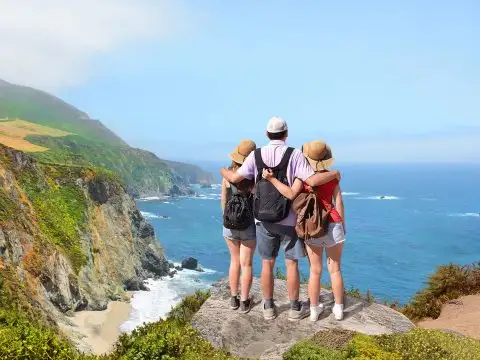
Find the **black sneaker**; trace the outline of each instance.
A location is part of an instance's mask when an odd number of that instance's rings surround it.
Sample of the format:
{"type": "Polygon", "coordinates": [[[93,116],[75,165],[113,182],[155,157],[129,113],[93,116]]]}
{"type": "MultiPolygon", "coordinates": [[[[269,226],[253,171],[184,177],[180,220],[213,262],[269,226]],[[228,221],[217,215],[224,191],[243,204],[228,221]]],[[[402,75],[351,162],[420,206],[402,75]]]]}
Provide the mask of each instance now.
{"type": "Polygon", "coordinates": [[[237,310],[240,306],[240,301],[238,297],[236,296],[232,296],[230,302],[230,308],[233,310],[237,310]]]}
{"type": "Polygon", "coordinates": [[[251,310],[253,302],[251,298],[248,299],[240,302],[240,313],[245,314],[247,314],[251,310]]]}

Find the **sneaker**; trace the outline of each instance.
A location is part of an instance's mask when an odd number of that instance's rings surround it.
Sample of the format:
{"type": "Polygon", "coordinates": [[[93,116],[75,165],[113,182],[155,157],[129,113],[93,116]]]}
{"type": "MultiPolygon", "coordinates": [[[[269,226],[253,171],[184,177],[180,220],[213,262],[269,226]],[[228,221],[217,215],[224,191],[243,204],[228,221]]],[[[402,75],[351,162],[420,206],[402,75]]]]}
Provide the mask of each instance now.
{"type": "Polygon", "coordinates": [[[236,296],[231,296],[230,304],[230,308],[233,310],[237,310],[240,306],[240,301],[238,297],[236,296]]]}
{"type": "Polygon", "coordinates": [[[343,304],[335,304],[332,309],[332,312],[336,320],[340,321],[341,320],[342,320],[344,315],[343,312],[344,307],[343,304]]]}
{"type": "Polygon", "coordinates": [[[324,309],[324,305],[320,303],[318,306],[316,306],[310,307],[310,321],[315,322],[318,320],[319,316],[323,313],[324,309]]]}
{"type": "Polygon", "coordinates": [[[240,301],[240,313],[245,314],[247,314],[251,310],[253,303],[253,302],[251,298],[248,298],[248,299],[244,301],[240,301]]]}
{"type": "Polygon", "coordinates": [[[263,316],[265,320],[272,320],[276,318],[277,316],[277,312],[275,304],[272,308],[270,308],[266,309],[264,303],[263,305],[263,316]]]}
{"type": "Polygon", "coordinates": [[[305,305],[307,304],[306,303],[302,303],[302,305],[300,308],[300,310],[290,309],[289,312],[288,319],[291,321],[298,321],[307,317],[310,315],[310,307],[305,305]]]}

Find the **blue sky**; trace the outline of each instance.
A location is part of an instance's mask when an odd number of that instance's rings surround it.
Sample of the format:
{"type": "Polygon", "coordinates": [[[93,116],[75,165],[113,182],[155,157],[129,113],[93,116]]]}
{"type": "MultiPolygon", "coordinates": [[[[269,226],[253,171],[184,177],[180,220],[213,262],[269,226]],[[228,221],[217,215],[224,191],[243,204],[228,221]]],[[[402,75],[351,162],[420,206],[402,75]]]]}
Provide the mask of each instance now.
{"type": "MultiPolygon", "coordinates": [[[[290,127],[289,144],[298,145],[311,139],[323,139],[330,143],[338,160],[346,162],[480,162],[480,3],[473,1],[252,1],[196,1],[168,2],[160,9],[148,1],[140,1],[147,11],[158,11],[158,23],[165,23],[161,36],[149,36],[149,27],[137,32],[135,37],[89,53],[81,67],[83,71],[81,79],[46,88],[103,122],[133,146],[149,149],[165,158],[181,160],[222,160],[241,138],[252,138],[259,144],[265,144],[264,128],[269,118],[275,115],[285,117],[290,127]]],[[[152,25],[151,32],[161,32],[152,25]]]]}

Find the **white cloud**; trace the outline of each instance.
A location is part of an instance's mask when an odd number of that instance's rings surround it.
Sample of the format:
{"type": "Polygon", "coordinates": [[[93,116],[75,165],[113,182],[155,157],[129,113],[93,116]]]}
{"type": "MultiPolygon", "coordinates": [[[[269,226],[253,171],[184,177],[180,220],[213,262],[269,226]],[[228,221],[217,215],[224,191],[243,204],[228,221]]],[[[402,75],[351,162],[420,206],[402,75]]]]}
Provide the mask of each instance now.
{"type": "Polygon", "coordinates": [[[63,87],[78,85],[88,78],[89,66],[95,56],[112,51],[126,44],[135,42],[168,38],[185,30],[191,23],[190,15],[178,0],[0,0],[0,79],[53,91],[63,87]]]}

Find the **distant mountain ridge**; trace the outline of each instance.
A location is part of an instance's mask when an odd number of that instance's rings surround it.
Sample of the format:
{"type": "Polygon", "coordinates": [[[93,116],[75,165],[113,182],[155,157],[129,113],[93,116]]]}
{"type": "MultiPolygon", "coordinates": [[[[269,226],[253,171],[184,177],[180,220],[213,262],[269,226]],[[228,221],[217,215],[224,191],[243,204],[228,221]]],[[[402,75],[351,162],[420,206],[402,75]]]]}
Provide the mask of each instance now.
{"type": "Polygon", "coordinates": [[[50,94],[30,87],[17,85],[0,80],[0,120],[15,119],[20,119],[67,132],[72,134],[62,137],[27,135],[25,139],[36,145],[50,149],[44,152],[32,153],[38,160],[43,162],[73,165],[91,165],[108,169],[118,174],[123,180],[131,193],[138,196],[161,194],[181,194],[188,193],[188,183],[213,183],[213,175],[204,171],[198,166],[170,161],[161,159],[151,152],[130,147],[126,142],[105,126],[100,121],[92,119],[86,113],[50,94]]]}

